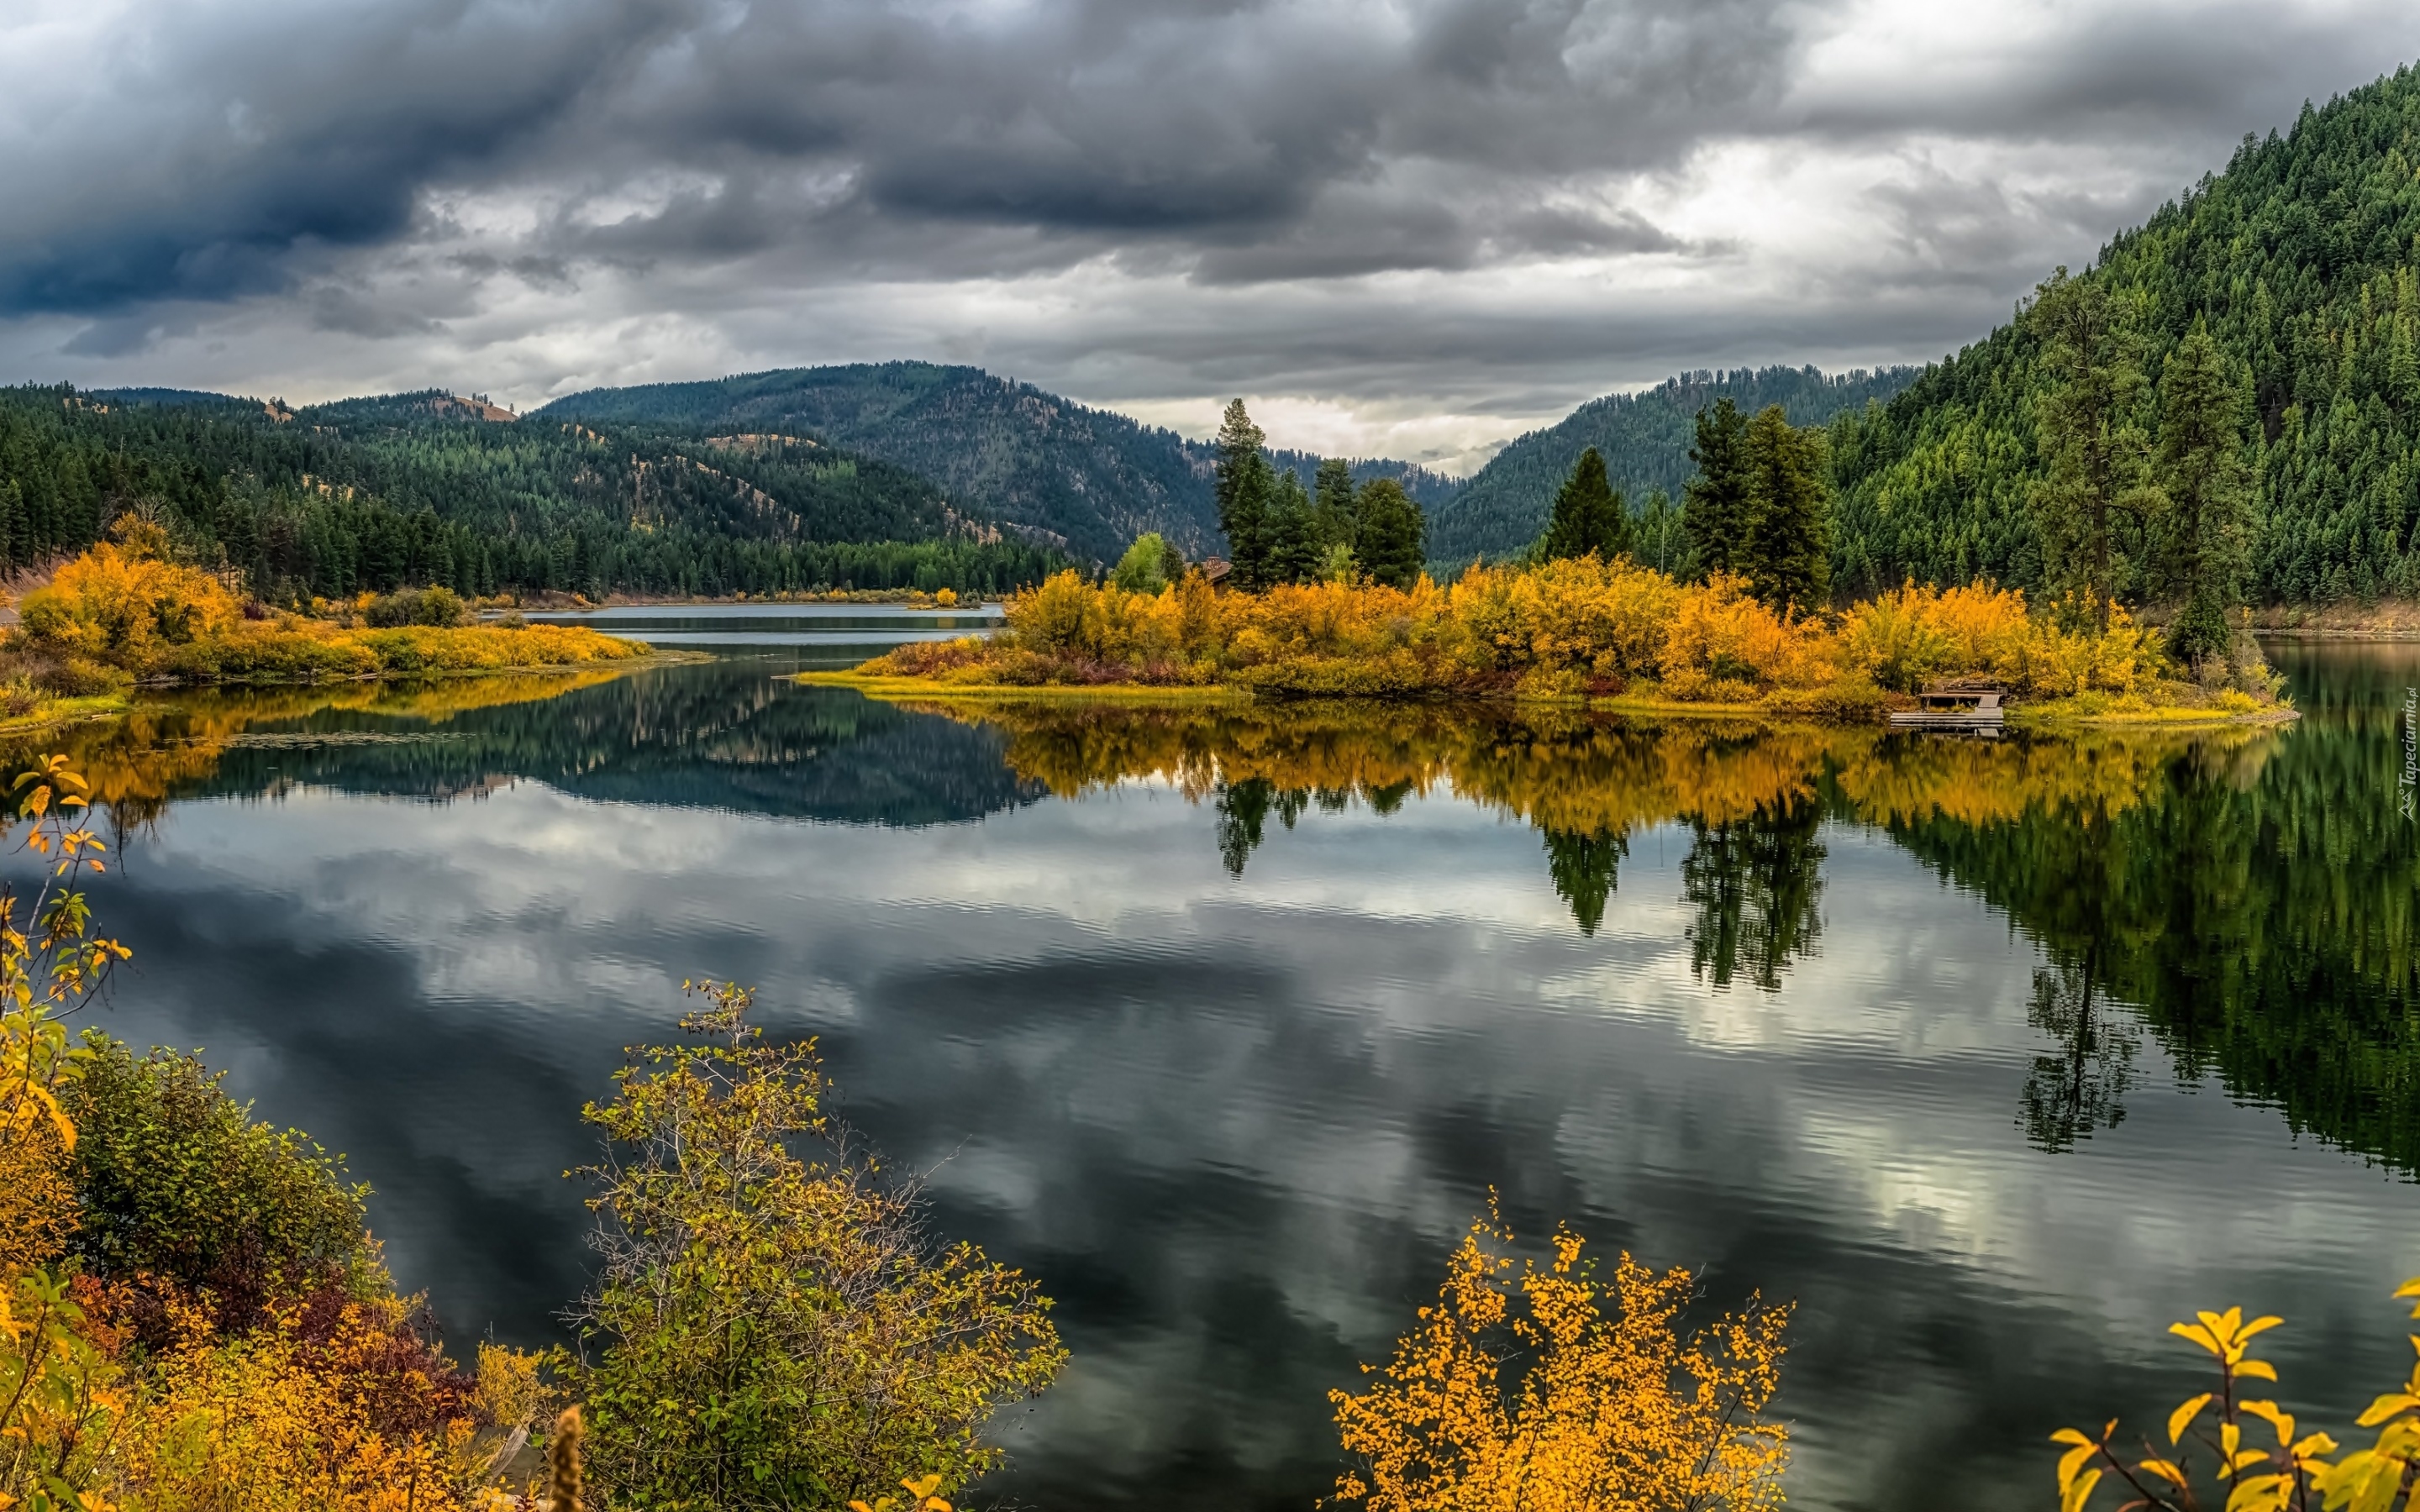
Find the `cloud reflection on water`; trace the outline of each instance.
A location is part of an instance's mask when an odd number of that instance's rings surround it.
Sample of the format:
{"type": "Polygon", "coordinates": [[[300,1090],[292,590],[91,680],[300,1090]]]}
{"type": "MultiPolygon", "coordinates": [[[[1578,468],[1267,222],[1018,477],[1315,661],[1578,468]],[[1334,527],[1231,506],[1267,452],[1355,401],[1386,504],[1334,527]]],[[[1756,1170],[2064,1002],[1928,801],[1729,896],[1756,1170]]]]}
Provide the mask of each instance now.
{"type": "MultiPolygon", "coordinates": [[[[427,1288],[456,1333],[535,1337],[581,1282],[579,1193],[558,1176],[590,1152],[575,1110],[602,1090],[621,1043],[662,1030],[683,976],[706,970],[756,982],[778,1031],[819,1034],[852,1118],[903,1167],[929,1171],[939,1224],[1041,1276],[1076,1353],[1064,1383],[1016,1422],[1003,1492],[1041,1505],[1306,1506],[1336,1466],[1323,1394],[1386,1350],[1492,1185],[1525,1233],[1566,1216],[1602,1244],[1711,1268],[1720,1295],[1756,1288],[1802,1302],[1781,1406],[1800,1426],[1792,1501],[1810,1506],[2031,1506],[2049,1485],[2040,1442],[2051,1426],[2168,1400],[2189,1365],[2158,1333],[2187,1307],[2239,1301],[2288,1314],[2278,1363],[2315,1404],[2397,1368],[2383,1295],[2420,1254],[2412,1188],[2220,1094],[2173,1095],[2164,1051],[2148,1043],[2125,1122],[2055,1156],[2026,1143],[2018,1098],[2045,1037],[2026,1017],[2041,953],[2005,916],[1873,827],[1836,813],[1823,823],[1823,933],[1763,990],[1714,988],[1693,968],[1683,867],[1699,837],[1673,813],[1639,823],[1592,936],[1555,892],[1536,830],[1468,797],[1468,771],[1382,818],[1357,800],[1270,830],[1238,878],[1216,847],[1216,794],[1118,776],[1054,802],[1003,796],[981,817],[922,826],[805,820],[686,802],[704,757],[632,765],[611,799],[581,794],[581,776],[513,781],[440,807],[342,791],[349,771],[394,792],[380,751],[352,746],[308,758],[312,783],[271,800],[175,800],[99,901],[139,956],[108,1026],[128,1038],[202,1045],[263,1112],[351,1152],[401,1278],[427,1288]]],[[[566,698],[557,710],[582,741],[617,739],[566,698]]]]}

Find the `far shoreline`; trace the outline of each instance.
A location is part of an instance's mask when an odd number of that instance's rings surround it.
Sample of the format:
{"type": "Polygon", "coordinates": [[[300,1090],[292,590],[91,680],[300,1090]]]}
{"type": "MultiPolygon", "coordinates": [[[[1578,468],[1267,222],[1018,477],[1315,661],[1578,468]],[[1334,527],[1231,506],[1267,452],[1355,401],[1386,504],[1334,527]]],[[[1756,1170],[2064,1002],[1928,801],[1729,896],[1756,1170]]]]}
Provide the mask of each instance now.
{"type": "MultiPolygon", "coordinates": [[[[787,680],[803,686],[850,688],[875,700],[1003,703],[1022,700],[1065,704],[1091,702],[1116,707],[1287,706],[1375,702],[1404,706],[1471,704],[1527,709],[1569,709],[1620,716],[1740,720],[1889,731],[1887,717],[1845,719],[1805,709],[1751,702],[1694,702],[1632,695],[1548,697],[1470,694],[1387,699],[1333,695],[1268,694],[1232,685],[959,683],[846,670],[810,670],[789,674],[787,680]]],[[[2242,713],[2190,706],[2102,709],[2065,699],[2009,706],[2007,728],[2023,732],[2054,734],[2083,729],[2190,729],[2290,725],[2303,717],[2300,709],[2279,705],[2242,713]]]]}

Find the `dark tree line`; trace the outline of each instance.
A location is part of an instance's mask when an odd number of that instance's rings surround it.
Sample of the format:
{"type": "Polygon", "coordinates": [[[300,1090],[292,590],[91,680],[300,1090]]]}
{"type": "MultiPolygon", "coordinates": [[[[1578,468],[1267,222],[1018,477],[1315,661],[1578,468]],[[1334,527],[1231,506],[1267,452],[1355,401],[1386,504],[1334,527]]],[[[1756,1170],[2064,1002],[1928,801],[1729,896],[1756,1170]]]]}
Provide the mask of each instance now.
{"type": "Polygon", "coordinates": [[[1308,489],[1295,471],[1274,468],[1264,446],[1265,438],[1238,398],[1228,406],[1218,440],[1216,500],[1219,525],[1227,539],[1234,584],[1251,592],[1281,583],[1301,583],[1361,576],[1397,588],[1409,588],[1423,571],[1426,518],[1398,480],[1381,475],[1356,485],[1350,464],[1339,458],[1322,460],[1308,489]]]}
{"type": "Polygon", "coordinates": [[[1634,517],[1623,495],[1611,486],[1607,467],[1593,446],[1584,451],[1557,495],[1546,530],[1531,549],[1534,560],[1628,556],[1676,576],[1699,579],[1720,571],[1744,577],[1759,598],[1777,609],[1818,609],[1829,601],[1830,499],[1822,433],[1792,425],[1778,405],[1745,418],[1727,396],[1699,413],[1690,455],[1698,470],[1684,486],[1684,503],[1676,516],[1659,493],[1642,517],[1634,517]]]}
{"type": "Polygon", "coordinates": [[[442,583],[465,595],[538,590],[716,595],[828,588],[1005,591],[1042,578],[1063,560],[1057,552],[960,518],[923,479],[797,438],[708,438],[541,424],[455,420],[427,394],[288,411],[233,402],[122,403],[61,387],[0,391],[0,567],[23,567],[91,544],[119,510],[152,513],[189,555],[240,575],[256,595],[276,601],[442,583]]]}

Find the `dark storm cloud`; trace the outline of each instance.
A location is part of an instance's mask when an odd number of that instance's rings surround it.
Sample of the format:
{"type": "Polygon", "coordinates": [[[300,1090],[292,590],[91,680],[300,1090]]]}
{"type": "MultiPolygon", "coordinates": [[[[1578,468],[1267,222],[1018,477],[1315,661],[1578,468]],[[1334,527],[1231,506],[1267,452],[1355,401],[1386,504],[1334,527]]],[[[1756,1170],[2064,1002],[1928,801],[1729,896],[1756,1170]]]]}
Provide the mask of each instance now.
{"type": "Polygon", "coordinates": [[[139,44],[116,51],[44,127],[47,151],[14,151],[7,180],[12,210],[0,233],[0,310],[105,311],[161,298],[225,299],[282,285],[287,256],[302,245],[369,245],[408,236],[421,189],[444,176],[494,171],[514,148],[564,119],[583,95],[676,35],[675,8],[634,0],[530,8],[424,0],[318,14],[305,26],[229,5],[198,6],[149,16],[139,44]]]}
{"type": "Polygon", "coordinates": [[[26,0],[57,13],[0,33],[0,355],[25,377],[268,386],[317,396],[468,378],[529,401],[582,386],[811,362],[919,356],[975,361],[1103,404],[1206,405],[1213,389],[1463,416],[1417,454],[1456,467],[1581,398],[1699,364],[1924,360],[1978,336],[2055,263],[2074,265],[2260,132],[2420,52],[2420,29],[2390,0],[2294,9],[2229,0],[2115,7],[2067,0],[1940,8],[1904,0],[340,0],[307,20],[235,1],[26,0]]]}
{"type": "Polygon", "coordinates": [[[1218,254],[1212,278],[1322,276],[1395,267],[1458,267],[1506,252],[1666,245],[1652,226],[1544,210],[1535,193],[1568,175],[1667,164],[1724,120],[1782,93],[1791,44],[1770,0],[1626,5],[1474,0],[1404,8],[1054,0],[986,12],[849,3],[497,5],[418,0],[331,13],[306,32],[265,34],[220,7],[159,23],[146,58],[105,74],[76,114],[117,122],[53,155],[16,159],[18,213],[0,233],[0,308],[99,313],[161,298],[225,299],[279,287],[298,249],[409,239],[420,196],[433,186],[521,185],[552,208],[544,236],[557,249],[608,254],[644,237],[660,254],[712,259],[799,240],[868,245],[866,221],[1017,227],[1055,239],[1063,259],[1138,239],[1197,243],[1218,254]],[[1496,175],[1485,224],[1427,181],[1387,182],[1402,163],[1461,165],[1496,175]],[[617,213],[611,202],[663,174],[681,180],[640,210],[617,213]]]}

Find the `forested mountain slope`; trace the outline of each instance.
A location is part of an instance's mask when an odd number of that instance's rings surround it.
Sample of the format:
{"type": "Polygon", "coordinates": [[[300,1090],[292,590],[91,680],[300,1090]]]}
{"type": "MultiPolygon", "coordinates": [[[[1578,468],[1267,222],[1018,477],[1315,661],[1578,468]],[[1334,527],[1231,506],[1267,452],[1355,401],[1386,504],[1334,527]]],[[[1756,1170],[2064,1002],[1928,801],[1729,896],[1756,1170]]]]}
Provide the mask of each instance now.
{"type": "Polygon", "coordinates": [[[1776,367],[1682,374],[1640,393],[1608,395],[1587,403],[1554,426],[1526,434],[1507,446],[1447,501],[1432,508],[1429,551],[1431,560],[1458,565],[1477,556],[1502,558],[1525,549],[1544,530],[1556,493],[1583,450],[1592,446],[1605,457],[1612,486],[1626,492],[1635,510],[1650,490],[1661,488],[1676,500],[1694,468],[1688,455],[1697,412],[1726,396],[1747,414],[1778,403],[1795,425],[1822,424],[1842,411],[1896,394],[1921,371],[1911,367],[1830,376],[1812,368],[1776,367]]]}
{"type": "Polygon", "coordinates": [[[119,509],[153,510],[194,555],[222,561],[265,597],[386,590],[403,583],[443,582],[470,594],[517,588],[706,594],[822,586],[1005,588],[1038,576],[1050,554],[954,510],[932,484],[906,470],[782,435],[693,436],[659,429],[480,418],[504,412],[437,393],[353,400],[295,411],[257,401],[174,393],[163,402],[32,386],[0,392],[0,566],[22,566],[89,543],[119,509]]]}
{"type": "MultiPolygon", "coordinates": [[[[2162,364],[2196,320],[2204,320],[2241,371],[2246,393],[2246,455],[2257,478],[2247,590],[2256,601],[2310,603],[2420,593],[2420,558],[2412,535],[2420,515],[2420,77],[2408,69],[2303,114],[2287,134],[2245,140],[2226,169],[2106,247],[2090,277],[2139,301],[2146,428],[2162,364]]],[[[1927,372],[1890,403],[1834,425],[1832,454],[1838,495],[1833,577],[1838,591],[1858,594],[1907,577],[1956,582],[1982,573],[2024,587],[2040,582],[2040,558],[2024,505],[2028,486],[2041,475],[2032,408],[2047,385],[2036,337],[2020,320],[1927,372]]]]}
{"type": "MultiPolygon", "coordinates": [[[[1140,532],[1157,530],[1194,556],[1222,549],[1213,499],[1213,447],[971,367],[902,362],[779,370],[706,381],[591,390],[555,400],[532,418],[802,433],[908,468],[940,484],[953,501],[1067,548],[1080,558],[1113,562],[1140,532]]],[[[1442,499],[1454,486],[1450,479],[1404,462],[1357,462],[1356,477],[1392,476],[1424,502],[1442,499]]],[[[1279,451],[1272,462],[1310,476],[1317,458],[1279,451]]]]}

